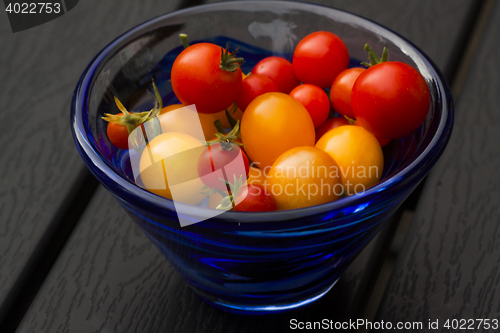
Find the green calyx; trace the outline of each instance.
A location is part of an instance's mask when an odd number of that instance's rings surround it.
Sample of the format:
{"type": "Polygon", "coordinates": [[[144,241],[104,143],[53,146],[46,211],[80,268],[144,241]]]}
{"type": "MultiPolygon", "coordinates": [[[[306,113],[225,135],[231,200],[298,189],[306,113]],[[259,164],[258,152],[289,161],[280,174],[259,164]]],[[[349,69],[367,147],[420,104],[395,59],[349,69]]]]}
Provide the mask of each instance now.
{"type": "MultiPolygon", "coordinates": [[[[229,123],[232,127],[232,129],[229,133],[225,133],[225,131],[221,123],[220,119],[214,120],[214,125],[219,132],[213,134],[217,137],[213,140],[207,141],[205,142],[206,146],[217,143],[221,143],[222,150],[234,150],[234,144],[245,148],[243,143],[236,141],[241,138],[240,121],[233,118],[230,111],[225,110],[229,123]]],[[[237,107],[234,103],[232,113],[236,111],[237,107]]]]}
{"type": "Polygon", "coordinates": [[[183,34],[179,34],[179,36],[183,45],[185,49],[189,47],[190,45],[187,38],[187,34],[181,33],[183,34]]]}
{"type": "Polygon", "coordinates": [[[236,55],[239,49],[240,48],[236,48],[231,54],[228,50],[228,44],[225,51],[221,46],[221,54],[220,69],[230,72],[235,72],[244,63],[244,59],[240,57],[241,58],[236,58],[236,55]]]}
{"type": "Polygon", "coordinates": [[[102,119],[107,121],[110,123],[116,123],[122,125],[126,127],[129,134],[138,126],[147,120],[151,114],[152,111],[133,113],[128,112],[118,99],[117,97],[114,97],[116,105],[123,114],[124,115],[115,115],[106,113],[102,119]]]}
{"type": "Polygon", "coordinates": [[[204,195],[209,196],[213,194],[218,193],[223,197],[224,197],[228,194],[224,192],[215,187],[213,188],[208,187],[207,185],[203,185],[200,191],[201,194],[204,195]]]}
{"type": "Polygon", "coordinates": [[[213,140],[207,141],[205,145],[211,145],[216,143],[220,143],[223,150],[234,150],[234,145],[242,146],[244,149],[244,144],[237,141],[240,137],[240,124],[238,119],[235,125],[229,133],[224,134],[224,130],[219,119],[218,119],[213,123],[220,132],[213,134],[217,137],[213,140]]]}
{"type": "Polygon", "coordinates": [[[152,84],[154,91],[155,102],[155,106],[149,111],[140,112],[132,113],[127,110],[119,100],[116,96],[114,97],[115,103],[120,111],[124,114],[122,115],[115,115],[106,113],[102,119],[111,123],[116,123],[122,125],[126,127],[129,134],[136,128],[143,123],[158,116],[163,106],[162,99],[156,86],[153,80],[152,84]]]}
{"type": "Polygon", "coordinates": [[[224,197],[223,198],[221,202],[216,208],[216,209],[220,209],[227,210],[231,209],[235,206],[234,199],[236,197],[240,190],[243,185],[244,182],[241,175],[239,179],[236,178],[236,175],[234,175],[234,184],[233,184],[223,179],[219,179],[223,182],[228,186],[231,192],[232,193],[224,197]]]}
{"type": "Polygon", "coordinates": [[[365,44],[365,45],[364,49],[368,52],[368,56],[370,61],[370,63],[364,62],[360,63],[365,66],[370,67],[374,66],[383,62],[387,62],[388,60],[388,52],[386,48],[384,47],[381,59],[374,50],[369,44],[365,44]]]}
{"type": "Polygon", "coordinates": [[[354,125],[355,123],[355,119],[350,118],[344,115],[343,117],[348,121],[349,125],[354,125]]]}
{"type": "MultiPolygon", "coordinates": [[[[236,55],[239,49],[240,48],[236,48],[233,52],[228,52],[228,44],[225,50],[221,46],[221,59],[219,67],[223,70],[230,72],[234,72],[244,63],[244,59],[241,57],[236,59],[236,55]]],[[[181,33],[179,36],[184,47],[184,49],[188,48],[190,45],[187,38],[187,34],[181,33]]]]}

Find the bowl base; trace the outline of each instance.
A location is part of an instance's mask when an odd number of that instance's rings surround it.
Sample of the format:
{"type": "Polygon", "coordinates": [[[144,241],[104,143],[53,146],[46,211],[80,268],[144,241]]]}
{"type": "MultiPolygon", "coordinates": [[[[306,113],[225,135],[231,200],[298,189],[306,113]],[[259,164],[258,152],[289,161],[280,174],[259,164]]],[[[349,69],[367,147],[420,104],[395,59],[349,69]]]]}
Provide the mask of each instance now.
{"type": "Polygon", "coordinates": [[[337,283],[338,279],[326,288],[312,295],[308,295],[306,299],[295,300],[289,303],[283,303],[267,305],[254,305],[230,303],[220,299],[210,299],[205,297],[197,291],[197,295],[205,302],[215,307],[231,313],[251,315],[259,315],[278,313],[299,308],[307,305],[319,299],[329,292],[332,287],[337,283]]]}

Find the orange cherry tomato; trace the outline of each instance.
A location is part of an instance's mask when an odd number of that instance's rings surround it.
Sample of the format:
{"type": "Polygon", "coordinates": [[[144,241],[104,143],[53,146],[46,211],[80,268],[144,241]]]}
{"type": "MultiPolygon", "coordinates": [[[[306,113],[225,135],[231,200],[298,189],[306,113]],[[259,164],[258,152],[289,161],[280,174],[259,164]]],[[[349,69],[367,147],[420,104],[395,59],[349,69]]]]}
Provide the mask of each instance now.
{"type": "Polygon", "coordinates": [[[346,195],[350,195],[362,192],[378,183],[382,173],[384,164],[383,153],[379,143],[376,137],[360,126],[349,125],[345,125],[336,128],[328,132],[316,143],[316,147],[328,153],[337,163],[346,195]]]}
{"type": "Polygon", "coordinates": [[[315,147],[296,147],[287,151],[277,159],[270,170],[267,178],[269,182],[268,189],[276,199],[278,210],[301,208],[325,203],[336,200],[340,197],[343,192],[342,181],[338,171],[338,166],[334,159],[327,153],[315,147]]]}
{"type": "Polygon", "coordinates": [[[292,148],[302,146],[314,146],[315,138],[314,126],[311,118],[305,107],[292,97],[283,93],[274,92],[261,95],[251,102],[245,111],[243,115],[241,126],[241,137],[249,157],[260,169],[266,172],[266,168],[270,168],[276,159],[283,153],[292,148]]]}

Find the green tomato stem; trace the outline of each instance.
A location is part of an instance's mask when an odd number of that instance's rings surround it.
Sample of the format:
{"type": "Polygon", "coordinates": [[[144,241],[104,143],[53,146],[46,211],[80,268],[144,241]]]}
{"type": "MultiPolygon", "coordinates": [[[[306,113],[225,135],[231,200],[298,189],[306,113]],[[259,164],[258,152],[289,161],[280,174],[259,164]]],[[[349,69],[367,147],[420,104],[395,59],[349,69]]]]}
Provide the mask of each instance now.
{"type": "Polygon", "coordinates": [[[382,58],[380,58],[373,48],[368,44],[365,44],[364,50],[365,49],[368,53],[368,57],[370,61],[370,63],[364,62],[360,63],[365,66],[370,67],[374,66],[383,62],[387,62],[388,60],[388,52],[386,48],[384,47],[383,49],[382,58]]]}
{"type": "Polygon", "coordinates": [[[183,34],[183,33],[179,35],[180,38],[185,49],[189,47],[190,45],[187,38],[187,34],[183,34]]]}
{"type": "Polygon", "coordinates": [[[228,45],[226,45],[226,49],[224,50],[221,46],[221,57],[220,66],[219,64],[220,69],[230,72],[234,72],[244,63],[244,59],[240,57],[241,58],[236,58],[236,55],[239,49],[237,48],[232,52],[228,52],[228,45]]]}

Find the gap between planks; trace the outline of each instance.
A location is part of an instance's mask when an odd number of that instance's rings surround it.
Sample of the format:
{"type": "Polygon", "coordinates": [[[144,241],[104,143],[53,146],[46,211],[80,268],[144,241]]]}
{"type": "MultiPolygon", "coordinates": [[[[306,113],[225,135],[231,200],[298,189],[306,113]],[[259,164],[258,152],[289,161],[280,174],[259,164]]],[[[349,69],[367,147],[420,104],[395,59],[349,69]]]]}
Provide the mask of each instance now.
{"type": "MultiPolygon", "coordinates": [[[[396,225],[396,231],[391,241],[390,250],[380,263],[381,267],[380,271],[375,273],[373,277],[374,282],[373,287],[366,295],[368,302],[361,318],[373,322],[391,276],[396,262],[397,257],[404,243],[409,227],[412,222],[416,205],[420,196],[424,179],[417,189],[412,201],[409,205],[403,204],[403,210],[400,221],[396,225]]],[[[451,68],[451,91],[455,102],[461,94],[465,82],[470,70],[489,21],[491,17],[492,10],[495,5],[495,0],[484,0],[478,7],[477,15],[469,28],[469,32],[457,49],[458,58],[456,62],[456,68],[451,68]],[[464,53],[458,53],[463,49],[464,53]]],[[[358,333],[366,333],[369,331],[361,328],[358,333]]]]}

